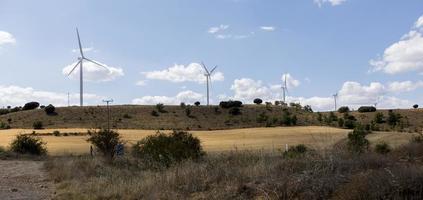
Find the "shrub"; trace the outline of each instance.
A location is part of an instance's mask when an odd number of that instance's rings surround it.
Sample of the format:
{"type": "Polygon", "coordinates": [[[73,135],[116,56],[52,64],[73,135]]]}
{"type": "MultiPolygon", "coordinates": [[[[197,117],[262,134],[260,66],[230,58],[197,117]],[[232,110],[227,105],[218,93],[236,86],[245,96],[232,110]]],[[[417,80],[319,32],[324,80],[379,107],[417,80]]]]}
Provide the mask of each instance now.
{"type": "Polygon", "coordinates": [[[300,145],[293,146],[288,149],[288,151],[286,151],[283,153],[283,157],[287,158],[291,158],[300,157],[304,155],[309,149],[303,144],[298,144],[300,145]]]}
{"type": "Polygon", "coordinates": [[[32,110],[38,108],[40,104],[37,102],[28,102],[30,103],[26,103],[22,109],[23,110],[32,110]]]}
{"type": "Polygon", "coordinates": [[[200,106],[201,103],[198,101],[197,101],[193,104],[196,106],[200,106]]]}
{"type": "Polygon", "coordinates": [[[269,117],[270,116],[267,116],[265,112],[261,112],[263,113],[260,113],[256,120],[258,124],[259,123],[263,123],[268,121],[269,117]]]}
{"type": "Polygon", "coordinates": [[[291,124],[293,125],[297,125],[297,122],[298,120],[296,115],[293,115],[291,118],[291,124]]]}
{"type": "Polygon", "coordinates": [[[125,113],[123,116],[123,118],[127,119],[131,119],[132,118],[129,114],[125,113]]]}
{"type": "Polygon", "coordinates": [[[292,125],[292,121],[291,114],[287,109],[284,109],[282,112],[282,117],[281,122],[283,125],[287,125],[288,126],[292,125]]]}
{"type": "Polygon", "coordinates": [[[12,142],[10,146],[10,150],[13,152],[21,154],[43,155],[47,154],[47,148],[46,150],[45,143],[41,140],[42,139],[37,137],[29,135],[18,135],[12,142]]]}
{"type": "Polygon", "coordinates": [[[189,106],[185,108],[185,113],[187,117],[191,117],[191,106],[190,108],[189,106]]]}
{"type": "Polygon", "coordinates": [[[195,160],[201,158],[205,153],[202,149],[200,142],[200,140],[189,133],[184,131],[178,131],[174,130],[171,134],[166,134],[158,132],[154,135],[149,136],[139,141],[133,146],[132,151],[133,155],[137,157],[145,159],[154,163],[158,163],[166,167],[170,166],[173,162],[179,162],[184,160],[189,159],[195,160]]]}
{"type": "Polygon", "coordinates": [[[91,136],[86,140],[89,142],[99,151],[103,154],[106,158],[113,159],[116,153],[116,146],[121,143],[121,140],[118,132],[111,130],[106,130],[104,129],[97,132],[91,132],[87,133],[91,136]]]}
{"type": "Polygon", "coordinates": [[[157,117],[159,116],[159,113],[157,111],[153,110],[152,112],[151,110],[151,115],[157,117]]]}
{"type": "Polygon", "coordinates": [[[390,109],[388,113],[388,117],[387,121],[389,125],[394,126],[398,125],[400,121],[400,120],[402,117],[399,113],[395,113],[391,110],[390,109]]]}
{"type": "Polygon", "coordinates": [[[319,112],[317,112],[317,120],[320,122],[324,121],[323,120],[322,114],[319,112]]]}
{"type": "Polygon", "coordinates": [[[51,115],[55,114],[55,107],[51,104],[50,104],[44,108],[45,111],[47,115],[51,115]]]}
{"type": "Polygon", "coordinates": [[[10,113],[10,110],[8,109],[0,109],[0,115],[4,115],[10,113]]]}
{"type": "Polygon", "coordinates": [[[343,106],[339,108],[338,111],[340,113],[346,113],[350,111],[349,107],[347,106],[343,106]]]}
{"type": "Polygon", "coordinates": [[[3,122],[0,122],[0,130],[3,129],[10,129],[11,128],[10,125],[7,124],[3,122]]]}
{"type": "Polygon", "coordinates": [[[237,107],[241,107],[242,106],[242,102],[240,101],[235,101],[229,100],[231,101],[221,101],[219,105],[220,107],[228,109],[227,108],[237,107]]]}
{"type": "Polygon", "coordinates": [[[234,115],[241,115],[242,114],[240,108],[238,107],[233,107],[229,109],[229,114],[234,115]]]}
{"type": "Polygon", "coordinates": [[[386,154],[390,152],[391,150],[391,148],[387,143],[383,142],[381,143],[376,144],[375,148],[375,152],[376,152],[380,154],[386,154]]]}
{"type": "Polygon", "coordinates": [[[413,107],[415,109],[417,109],[419,107],[418,104],[414,104],[413,107]]]}
{"type": "Polygon", "coordinates": [[[359,106],[358,112],[362,113],[367,112],[376,112],[376,108],[373,106],[361,106],[360,108],[359,106]]]}
{"type": "Polygon", "coordinates": [[[338,127],[344,127],[344,119],[342,118],[338,118],[338,127]]]}
{"type": "Polygon", "coordinates": [[[163,113],[167,112],[164,110],[164,104],[160,103],[158,104],[156,104],[156,110],[157,108],[158,112],[163,113]]]}
{"type": "Polygon", "coordinates": [[[43,125],[42,121],[35,121],[33,124],[33,129],[43,129],[43,125]]]}
{"type": "Polygon", "coordinates": [[[385,122],[383,113],[379,112],[377,113],[376,114],[374,120],[376,123],[380,124],[385,122]]]}
{"type": "Polygon", "coordinates": [[[369,141],[366,138],[366,136],[367,132],[361,126],[357,126],[352,132],[348,134],[348,142],[347,144],[350,151],[350,152],[360,154],[368,150],[369,145],[369,141]]]}
{"type": "Polygon", "coordinates": [[[303,110],[304,108],[304,111],[311,113],[313,113],[313,111],[310,105],[305,105],[307,106],[304,106],[303,110]]]}
{"type": "Polygon", "coordinates": [[[53,130],[53,135],[56,136],[60,136],[60,131],[56,130],[54,132],[53,130]]]}
{"type": "Polygon", "coordinates": [[[11,109],[10,112],[12,113],[13,112],[17,112],[22,110],[22,108],[20,107],[15,107],[11,109]]]}
{"type": "Polygon", "coordinates": [[[256,98],[256,100],[255,98],[253,102],[258,105],[262,104],[263,100],[259,98],[256,98]]]}
{"type": "Polygon", "coordinates": [[[181,102],[180,105],[181,108],[185,108],[186,106],[187,105],[183,102],[181,102]]]}

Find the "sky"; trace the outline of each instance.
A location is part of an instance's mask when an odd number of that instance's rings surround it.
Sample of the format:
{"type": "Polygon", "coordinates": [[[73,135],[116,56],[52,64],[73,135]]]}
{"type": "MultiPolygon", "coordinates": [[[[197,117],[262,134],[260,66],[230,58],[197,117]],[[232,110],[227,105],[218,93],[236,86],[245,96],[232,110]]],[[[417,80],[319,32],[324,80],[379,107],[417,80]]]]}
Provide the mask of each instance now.
{"type": "Polygon", "coordinates": [[[45,105],[68,106],[68,92],[71,105],[79,105],[79,68],[68,75],[78,60],[79,54],[76,31],[78,27],[85,56],[107,66],[107,69],[84,61],[84,105],[103,105],[102,99],[114,99],[113,104],[152,104],[161,103],[178,105],[182,102],[190,104],[196,101],[206,104],[206,80],[201,61],[209,68],[218,66],[211,78],[211,104],[217,104],[223,100],[240,100],[250,105],[256,97],[271,102],[282,99],[282,84],[286,76],[288,90],[287,101],[310,105],[315,110],[334,110],[334,93],[338,94],[338,107],[343,105],[355,108],[365,105],[375,105],[379,108],[410,108],[415,104],[423,105],[423,4],[421,0],[295,0],[155,0],[145,1],[79,0],[67,1],[45,0],[34,1],[12,0],[0,0],[0,107],[11,106],[21,106],[28,101],[37,101],[45,105]]]}

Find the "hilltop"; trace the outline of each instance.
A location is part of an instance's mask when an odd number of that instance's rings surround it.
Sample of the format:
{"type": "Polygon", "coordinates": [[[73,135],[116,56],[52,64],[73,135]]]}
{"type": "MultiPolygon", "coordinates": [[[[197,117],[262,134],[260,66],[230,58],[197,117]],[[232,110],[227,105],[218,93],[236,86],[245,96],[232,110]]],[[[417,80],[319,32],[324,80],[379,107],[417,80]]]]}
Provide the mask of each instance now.
{"type": "MultiPolygon", "coordinates": [[[[287,126],[286,117],[281,117],[286,114],[281,107],[277,106],[253,105],[245,105],[240,108],[240,113],[231,113],[233,109],[226,109],[216,106],[167,106],[166,104],[161,112],[155,106],[139,105],[117,105],[115,106],[110,106],[111,120],[111,127],[121,129],[147,129],[151,130],[168,129],[201,130],[211,130],[245,128],[277,126],[287,126]]],[[[8,124],[12,128],[32,128],[34,122],[41,121],[44,128],[92,128],[107,127],[107,108],[104,106],[88,106],[86,107],[62,107],[56,108],[56,114],[52,115],[47,115],[43,109],[38,109],[11,113],[0,116],[0,123],[8,124]]],[[[307,125],[321,125],[338,126],[338,122],[334,119],[328,120],[330,113],[322,111],[320,121],[318,112],[308,112],[303,109],[291,107],[287,109],[292,125],[306,126],[307,125]],[[293,119],[294,115],[296,119],[294,124],[293,119]]],[[[421,131],[423,128],[423,109],[400,109],[392,111],[401,115],[401,122],[393,129],[403,131],[412,132],[421,131]]],[[[366,113],[350,112],[357,120],[360,124],[370,124],[374,119],[377,112],[382,112],[386,119],[388,115],[388,110],[382,110],[372,113],[366,113]]],[[[377,124],[378,130],[391,130],[394,128],[386,123],[377,124]]],[[[342,118],[344,114],[336,112],[333,112],[337,118],[342,118]]]]}

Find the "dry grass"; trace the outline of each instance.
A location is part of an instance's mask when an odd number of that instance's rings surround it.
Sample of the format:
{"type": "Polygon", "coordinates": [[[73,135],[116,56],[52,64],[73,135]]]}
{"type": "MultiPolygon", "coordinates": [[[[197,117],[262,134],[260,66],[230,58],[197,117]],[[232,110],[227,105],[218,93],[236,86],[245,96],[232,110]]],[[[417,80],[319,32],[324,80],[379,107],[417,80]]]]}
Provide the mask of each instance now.
{"type": "Polygon", "coordinates": [[[381,155],[370,153],[358,156],[354,156],[340,150],[308,154],[304,157],[289,159],[284,158],[280,152],[267,153],[262,151],[234,151],[222,153],[210,153],[202,161],[196,162],[189,161],[158,171],[146,169],[143,161],[128,157],[121,158],[111,164],[107,164],[98,159],[93,159],[89,157],[59,157],[51,159],[46,165],[51,177],[57,182],[57,199],[421,199],[423,195],[423,168],[420,160],[400,161],[411,152],[414,157],[421,157],[423,153],[422,143],[400,149],[388,155],[381,155]]]}
{"type": "MultiPolygon", "coordinates": [[[[238,129],[211,131],[190,131],[194,135],[199,137],[205,150],[209,152],[237,150],[252,150],[263,149],[269,151],[275,151],[279,149],[285,149],[285,143],[290,146],[300,144],[305,144],[316,149],[325,149],[345,138],[349,130],[327,127],[311,126],[309,127],[287,127],[265,128],[238,129]]],[[[58,136],[40,136],[47,144],[47,148],[50,155],[66,154],[70,153],[75,154],[84,154],[89,152],[89,143],[86,142],[87,136],[58,136]]],[[[408,142],[413,135],[408,133],[399,133],[379,132],[368,136],[371,142],[384,141],[394,147],[408,142]]],[[[124,141],[129,145],[133,144],[137,141],[156,132],[152,130],[118,130],[124,141]]],[[[7,147],[17,134],[28,133],[32,133],[32,130],[16,129],[0,130],[0,146],[7,147]]],[[[86,129],[47,129],[35,131],[40,134],[49,133],[57,130],[63,133],[68,132],[86,132],[86,129]]]]}

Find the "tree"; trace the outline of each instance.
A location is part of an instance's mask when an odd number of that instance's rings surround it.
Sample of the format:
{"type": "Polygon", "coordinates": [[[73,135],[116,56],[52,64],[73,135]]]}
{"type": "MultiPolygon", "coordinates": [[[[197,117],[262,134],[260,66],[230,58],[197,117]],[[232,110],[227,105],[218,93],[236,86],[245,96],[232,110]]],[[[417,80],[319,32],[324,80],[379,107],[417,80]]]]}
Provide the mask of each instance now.
{"type": "Polygon", "coordinates": [[[340,113],[346,113],[350,111],[349,107],[347,106],[343,106],[339,108],[338,111],[340,113]]]}
{"type": "Polygon", "coordinates": [[[255,98],[253,102],[258,105],[262,104],[263,100],[259,98],[256,98],[256,100],[255,98]]]}
{"type": "Polygon", "coordinates": [[[362,113],[367,112],[376,112],[376,108],[372,106],[361,106],[358,110],[358,112],[362,113]]]}
{"type": "Polygon", "coordinates": [[[419,107],[418,104],[416,104],[412,106],[414,107],[412,108],[417,109],[419,107]]]}
{"type": "Polygon", "coordinates": [[[156,109],[161,113],[165,113],[166,111],[164,109],[164,104],[160,103],[158,104],[156,104],[156,109]]]}
{"type": "Polygon", "coordinates": [[[196,106],[200,106],[200,102],[198,101],[197,101],[193,104],[196,106]]]}
{"type": "Polygon", "coordinates": [[[306,105],[305,107],[304,105],[304,109],[306,112],[313,113],[313,111],[310,105],[306,105]]]}
{"type": "Polygon", "coordinates": [[[51,115],[55,114],[55,107],[51,104],[50,104],[44,108],[45,111],[47,115],[51,115]]]}
{"type": "Polygon", "coordinates": [[[391,110],[389,110],[388,114],[388,118],[387,120],[388,124],[392,126],[397,126],[395,125],[399,124],[400,120],[402,117],[399,113],[395,113],[391,110]]]}
{"type": "Polygon", "coordinates": [[[380,124],[385,122],[383,113],[379,112],[377,113],[376,114],[374,120],[376,123],[380,124]]]}
{"type": "Polygon", "coordinates": [[[367,132],[360,126],[359,126],[355,128],[354,131],[348,134],[348,148],[351,152],[355,153],[360,154],[368,150],[369,145],[369,141],[366,138],[366,136],[367,132]]]}
{"type": "Polygon", "coordinates": [[[32,110],[38,108],[40,104],[37,102],[28,102],[30,103],[26,103],[22,109],[23,110],[32,110]]]}

